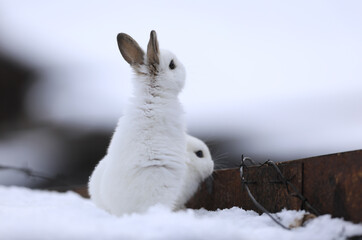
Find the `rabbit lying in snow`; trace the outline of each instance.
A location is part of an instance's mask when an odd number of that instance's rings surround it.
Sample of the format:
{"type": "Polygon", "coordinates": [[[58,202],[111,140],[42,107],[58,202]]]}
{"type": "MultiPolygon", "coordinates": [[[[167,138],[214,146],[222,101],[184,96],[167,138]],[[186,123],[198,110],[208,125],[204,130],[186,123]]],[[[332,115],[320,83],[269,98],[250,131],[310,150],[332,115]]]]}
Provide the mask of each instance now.
{"type": "MultiPolygon", "coordinates": [[[[213,161],[209,150],[205,143],[198,139],[192,136],[187,135],[187,155],[189,159],[187,166],[186,175],[183,180],[183,184],[180,192],[176,200],[175,209],[182,209],[187,202],[193,195],[197,191],[199,184],[212,174],[214,166],[214,162],[213,161]]],[[[92,199],[98,207],[105,209],[106,208],[102,201],[100,184],[103,174],[106,162],[102,160],[96,167],[92,174],[90,178],[89,187],[89,192],[92,199]]]]}
{"type": "Polygon", "coordinates": [[[106,155],[101,161],[90,178],[89,191],[92,199],[102,208],[116,215],[135,212],[143,212],[151,206],[160,203],[173,209],[177,207],[177,199],[181,192],[186,174],[188,161],[185,128],[183,117],[183,111],[177,96],[184,86],[185,78],[185,71],[183,66],[172,53],[159,49],[156,33],[152,30],[146,53],[140,48],[136,41],[126,34],[121,33],[117,36],[118,46],[123,57],[131,66],[136,74],[134,81],[135,89],[133,98],[123,117],[119,121],[106,155]]]}

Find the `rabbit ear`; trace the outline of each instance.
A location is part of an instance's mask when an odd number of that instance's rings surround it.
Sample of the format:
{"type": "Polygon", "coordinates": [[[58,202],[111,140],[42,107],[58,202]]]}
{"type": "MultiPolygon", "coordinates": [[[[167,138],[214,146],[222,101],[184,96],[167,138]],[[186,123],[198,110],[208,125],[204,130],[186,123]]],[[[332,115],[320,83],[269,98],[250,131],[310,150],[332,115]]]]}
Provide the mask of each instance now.
{"type": "Polygon", "coordinates": [[[147,52],[148,64],[154,66],[159,64],[159,44],[158,44],[156,32],[153,29],[150,34],[150,39],[147,48],[147,52]]]}
{"type": "Polygon", "coordinates": [[[124,33],[119,33],[117,36],[117,40],[119,49],[124,59],[133,67],[144,64],[144,52],[138,44],[133,38],[128,35],[124,33]]]}

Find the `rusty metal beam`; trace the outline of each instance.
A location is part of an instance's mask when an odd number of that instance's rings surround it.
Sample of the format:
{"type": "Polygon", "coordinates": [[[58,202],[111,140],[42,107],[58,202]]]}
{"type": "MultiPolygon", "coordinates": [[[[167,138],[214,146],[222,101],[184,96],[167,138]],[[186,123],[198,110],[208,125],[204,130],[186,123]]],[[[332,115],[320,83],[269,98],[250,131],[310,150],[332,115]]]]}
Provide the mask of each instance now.
{"type": "MultiPolygon", "coordinates": [[[[362,222],[362,150],[348,152],[315,157],[280,163],[278,165],[285,177],[290,180],[317,210],[322,214],[330,214],[335,217],[342,217],[347,220],[358,222],[362,222]]],[[[228,208],[235,206],[241,207],[246,210],[253,210],[258,211],[243,188],[239,173],[239,169],[215,170],[212,192],[208,193],[205,182],[192,199],[188,202],[187,207],[196,209],[201,208],[212,210],[228,208]]],[[[277,212],[284,208],[291,209],[301,209],[302,205],[302,201],[289,195],[284,185],[274,182],[279,178],[272,166],[264,166],[262,167],[253,167],[248,169],[245,174],[245,178],[250,182],[248,185],[256,200],[260,203],[270,212],[277,212]]]]}

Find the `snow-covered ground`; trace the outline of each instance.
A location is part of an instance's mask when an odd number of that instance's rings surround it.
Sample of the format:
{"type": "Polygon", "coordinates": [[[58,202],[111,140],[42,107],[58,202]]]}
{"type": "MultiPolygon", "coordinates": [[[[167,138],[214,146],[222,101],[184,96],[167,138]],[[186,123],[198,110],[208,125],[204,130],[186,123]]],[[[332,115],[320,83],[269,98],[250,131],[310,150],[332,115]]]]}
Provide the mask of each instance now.
{"type": "MultiPolygon", "coordinates": [[[[304,227],[295,228],[289,231],[281,228],[277,225],[266,215],[259,215],[252,211],[248,211],[238,208],[226,209],[217,211],[195,210],[188,210],[176,212],[172,212],[161,206],[154,206],[147,212],[143,214],[135,214],[118,217],[113,216],[97,208],[90,200],[82,198],[73,192],[62,193],[34,190],[16,187],[0,187],[0,239],[76,239],[200,239],[280,239],[308,240],[319,239],[345,239],[349,236],[362,235],[362,225],[349,223],[341,219],[333,219],[328,215],[321,216],[308,222],[304,227]]],[[[283,224],[288,226],[303,216],[304,211],[289,211],[285,210],[276,214],[282,219],[283,224]]]]}

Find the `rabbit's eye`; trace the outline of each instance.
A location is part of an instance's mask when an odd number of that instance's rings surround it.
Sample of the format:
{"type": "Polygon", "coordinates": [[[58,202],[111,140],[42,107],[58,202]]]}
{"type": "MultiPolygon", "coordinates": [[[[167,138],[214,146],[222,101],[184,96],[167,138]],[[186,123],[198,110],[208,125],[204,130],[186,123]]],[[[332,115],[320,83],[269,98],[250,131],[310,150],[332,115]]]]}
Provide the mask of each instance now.
{"type": "Polygon", "coordinates": [[[202,158],[204,157],[203,151],[199,150],[200,151],[196,151],[195,153],[197,157],[202,158]]]}
{"type": "Polygon", "coordinates": [[[176,68],[176,66],[173,59],[172,61],[171,59],[170,65],[169,63],[169,68],[172,70],[176,68]]]}

